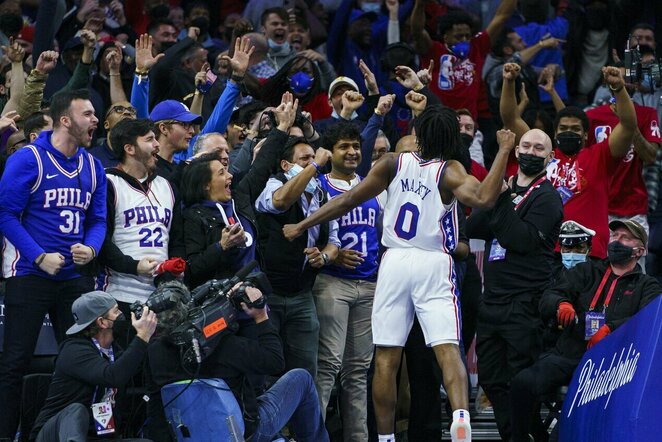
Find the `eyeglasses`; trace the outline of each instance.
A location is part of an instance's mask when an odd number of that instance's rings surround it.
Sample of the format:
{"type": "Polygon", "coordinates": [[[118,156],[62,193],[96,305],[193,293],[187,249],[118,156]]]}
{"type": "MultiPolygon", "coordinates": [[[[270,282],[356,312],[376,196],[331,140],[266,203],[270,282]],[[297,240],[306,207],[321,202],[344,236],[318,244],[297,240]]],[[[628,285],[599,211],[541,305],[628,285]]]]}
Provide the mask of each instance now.
{"type": "Polygon", "coordinates": [[[126,112],[130,114],[134,115],[138,112],[137,111],[134,107],[130,106],[126,107],[121,105],[115,105],[117,106],[112,106],[110,110],[114,111],[116,113],[120,114],[126,112]]]}
{"type": "Polygon", "coordinates": [[[166,120],[161,122],[161,123],[169,125],[178,125],[182,126],[185,130],[188,130],[194,127],[194,124],[190,122],[182,122],[174,120],[166,120]]]}

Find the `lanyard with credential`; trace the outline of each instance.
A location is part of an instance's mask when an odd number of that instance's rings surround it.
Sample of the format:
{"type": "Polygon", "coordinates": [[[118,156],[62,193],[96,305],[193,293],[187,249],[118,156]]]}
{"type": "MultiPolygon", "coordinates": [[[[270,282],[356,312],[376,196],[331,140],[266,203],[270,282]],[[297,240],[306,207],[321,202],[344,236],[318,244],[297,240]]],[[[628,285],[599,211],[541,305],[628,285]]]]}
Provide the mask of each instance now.
{"type": "MultiPolygon", "coordinates": [[[[602,292],[612,272],[611,266],[610,268],[609,266],[593,298],[588,311],[593,311],[602,292]]],[[[615,286],[618,281],[620,277],[616,277],[612,282],[608,291],[607,295],[603,304],[603,311],[607,311],[606,310],[609,304],[615,288],[615,286]]]]}
{"type": "Polygon", "coordinates": [[[536,182],[531,185],[527,191],[523,196],[516,204],[514,208],[515,212],[516,211],[532,192],[533,190],[539,186],[542,182],[546,180],[546,176],[541,176],[543,177],[539,178],[536,182]]]}
{"type": "MultiPolygon", "coordinates": [[[[90,338],[98,350],[102,357],[108,357],[108,358],[112,364],[115,360],[114,353],[112,346],[109,348],[107,353],[103,351],[101,346],[96,338],[90,338]]],[[[105,393],[104,398],[108,395],[108,390],[113,391],[112,396],[114,396],[115,388],[107,388],[105,393]]],[[[94,404],[97,394],[98,390],[98,386],[96,386],[92,401],[94,404]]]]}

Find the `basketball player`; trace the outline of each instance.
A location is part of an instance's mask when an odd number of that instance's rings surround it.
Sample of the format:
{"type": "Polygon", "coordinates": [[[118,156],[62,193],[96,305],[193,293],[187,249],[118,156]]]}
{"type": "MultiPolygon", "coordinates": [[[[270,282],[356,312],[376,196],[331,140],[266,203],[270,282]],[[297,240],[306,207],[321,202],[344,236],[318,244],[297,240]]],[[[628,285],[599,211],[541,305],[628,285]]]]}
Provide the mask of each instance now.
{"type": "MultiPolygon", "coordinates": [[[[111,133],[111,145],[119,164],[114,168],[107,169],[108,183],[107,207],[108,211],[108,227],[102,255],[106,270],[102,289],[110,294],[117,300],[121,310],[127,314],[129,304],[135,301],[145,302],[155,288],[154,271],[157,265],[168,259],[175,245],[183,246],[179,205],[172,187],[166,178],[156,175],[157,155],[159,151],[159,144],[152,129],[152,122],[147,119],[132,120],[126,119],[119,122],[111,133]]],[[[184,251],[180,250],[175,256],[182,256],[184,251]]]]}
{"type": "Polygon", "coordinates": [[[457,157],[462,145],[456,113],[449,108],[438,106],[425,107],[425,98],[411,91],[410,98],[415,98],[425,109],[415,121],[419,153],[388,154],[378,161],[364,180],[351,190],[335,198],[317,212],[297,224],[284,226],[284,235],[289,239],[295,238],[316,224],[343,216],[353,208],[387,190],[388,199],[384,212],[384,227],[382,242],[388,249],[382,261],[377,284],[372,318],[373,340],[377,347],[373,394],[379,441],[394,441],[394,411],[396,400],[395,376],[401,360],[401,354],[416,312],[428,346],[432,346],[444,377],[444,384],[454,411],[451,432],[454,441],[471,441],[471,431],[468,405],[466,372],[461,360],[458,344],[461,332],[458,311],[455,274],[451,254],[457,242],[457,200],[471,207],[491,207],[501,192],[507,189],[503,177],[508,156],[514,145],[514,134],[506,130],[499,131],[497,135],[500,147],[491,171],[482,183],[466,173],[460,162],[443,160],[457,157]]]}
{"type": "Polygon", "coordinates": [[[3,276],[7,279],[5,301],[4,345],[0,369],[0,438],[13,440],[18,422],[22,377],[31,359],[44,318],[48,312],[58,343],[65,338],[65,332],[74,322],[71,312],[72,302],[82,294],[94,290],[93,277],[81,276],[80,267],[90,263],[101,249],[106,229],[106,177],[100,162],[84,150],[90,146],[98,121],[86,90],[58,93],[53,97],[50,110],[53,121],[53,131],[42,131],[34,143],[19,150],[10,157],[0,184],[0,231],[5,237],[3,247],[3,276]]]}

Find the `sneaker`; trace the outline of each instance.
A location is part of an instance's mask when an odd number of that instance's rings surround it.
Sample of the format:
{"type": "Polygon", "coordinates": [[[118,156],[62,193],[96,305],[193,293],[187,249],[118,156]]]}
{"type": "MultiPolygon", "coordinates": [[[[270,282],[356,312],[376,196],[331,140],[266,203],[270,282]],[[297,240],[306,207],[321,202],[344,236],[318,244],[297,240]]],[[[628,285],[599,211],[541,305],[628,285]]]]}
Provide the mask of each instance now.
{"type": "Polygon", "coordinates": [[[453,422],[450,429],[451,437],[452,442],[471,442],[471,427],[468,415],[465,418],[464,413],[460,413],[462,414],[455,420],[453,422]]]}

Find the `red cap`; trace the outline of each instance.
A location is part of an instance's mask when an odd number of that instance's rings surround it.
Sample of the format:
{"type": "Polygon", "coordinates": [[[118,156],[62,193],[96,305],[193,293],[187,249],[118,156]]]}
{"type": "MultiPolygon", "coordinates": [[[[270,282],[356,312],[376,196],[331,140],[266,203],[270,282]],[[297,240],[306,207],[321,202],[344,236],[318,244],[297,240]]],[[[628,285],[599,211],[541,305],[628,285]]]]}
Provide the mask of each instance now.
{"type": "Polygon", "coordinates": [[[34,26],[29,26],[25,25],[22,29],[17,36],[17,39],[23,40],[32,43],[34,38],[35,29],[34,26]]]}

